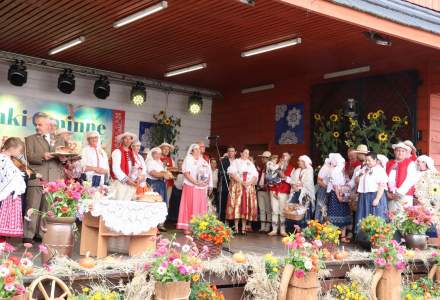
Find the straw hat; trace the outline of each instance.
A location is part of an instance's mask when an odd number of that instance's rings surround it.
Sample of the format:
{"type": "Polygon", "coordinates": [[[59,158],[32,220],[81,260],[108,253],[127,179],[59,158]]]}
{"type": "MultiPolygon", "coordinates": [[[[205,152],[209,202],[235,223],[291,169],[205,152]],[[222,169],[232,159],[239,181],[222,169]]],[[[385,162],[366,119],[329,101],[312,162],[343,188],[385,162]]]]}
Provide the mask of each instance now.
{"type": "Polygon", "coordinates": [[[408,140],[405,140],[403,143],[409,147],[410,147],[412,151],[416,151],[416,149],[412,141],[408,140]]]}
{"type": "Polygon", "coordinates": [[[261,154],[257,156],[261,157],[270,158],[272,154],[271,153],[270,151],[265,151],[261,154]]]}
{"type": "Polygon", "coordinates": [[[85,134],[85,138],[87,139],[95,137],[99,137],[99,136],[98,132],[94,131],[89,131],[91,132],[86,132],[85,134]]]}
{"type": "Polygon", "coordinates": [[[172,145],[168,143],[165,142],[163,143],[160,145],[159,144],[159,148],[165,147],[169,147],[171,151],[173,151],[175,147],[172,145]]]}
{"type": "Polygon", "coordinates": [[[400,143],[394,144],[392,145],[392,149],[394,150],[400,148],[405,149],[403,150],[411,151],[411,148],[404,143],[402,142],[398,142],[400,143]]]}
{"type": "Polygon", "coordinates": [[[363,144],[359,144],[361,145],[358,145],[356,149],[352,152],[362,154],[367,154],[369,151],[367,146],[363,144]]]}
{"type": "Polygon", "coordinates": [[[121,134],[116,137],[116,138],[117,143],[121,143],[121,142],[123,138],[129,136],[127,137],[131,137],[134,140],[138,139],[136,138],[138,137],[134,134],[130,132],[125,132],[121,134]]]}

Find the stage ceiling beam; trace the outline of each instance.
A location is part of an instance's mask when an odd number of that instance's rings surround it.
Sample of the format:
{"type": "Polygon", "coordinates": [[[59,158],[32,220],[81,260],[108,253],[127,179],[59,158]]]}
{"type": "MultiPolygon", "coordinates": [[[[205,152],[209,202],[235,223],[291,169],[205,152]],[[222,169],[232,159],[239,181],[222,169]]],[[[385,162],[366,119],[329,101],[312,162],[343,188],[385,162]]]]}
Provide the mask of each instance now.
{"type": "Polygon", "coordinates": [[[369,14],[346,7],[332,3],[327,0],[277,0],[277,1],[291,5],[309,11],[339,20],[345,22],[356,25],[389,35],[420,44],[437,49],[440,49],[440,35],[407,26],[369,14]]]}

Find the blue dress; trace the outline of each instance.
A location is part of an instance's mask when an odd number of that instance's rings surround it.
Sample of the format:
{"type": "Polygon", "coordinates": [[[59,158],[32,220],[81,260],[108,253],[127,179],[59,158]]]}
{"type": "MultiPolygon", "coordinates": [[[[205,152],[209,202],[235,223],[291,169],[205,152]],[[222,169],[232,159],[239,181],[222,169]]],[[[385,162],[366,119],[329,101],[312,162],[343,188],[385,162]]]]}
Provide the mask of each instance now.
{"type": "Polygon", "coordinates": [[[369,192],[367,193],[359,193],[358,199],[358,203],[355,220],[355,232],[357,233],[359,229],[359,224],[362,220],[364,218],[370,215],[373,215],[387,219],[387,215],[388,209],[386,196],[384,192],[377,206],[371,206],[376,196],[377,192],[369,192]]]}
{"type": "Polygon", "coordinates": [[[326,189],[320,186],[319,186],[316,193],[316,206],[314,216],[315,219],[322,223],[324,222],[324,217],[323,211],[327,210],[327,197],[326,189]]]}
{"type": "Polygon", "coordinates": [[[337,198],[335,191],[332,190],[328,195],[328,219],[332,224],[341,228],[352,224],[352,217],[351,210],[348,203],[344,202],[340,202],[337,198]]]}

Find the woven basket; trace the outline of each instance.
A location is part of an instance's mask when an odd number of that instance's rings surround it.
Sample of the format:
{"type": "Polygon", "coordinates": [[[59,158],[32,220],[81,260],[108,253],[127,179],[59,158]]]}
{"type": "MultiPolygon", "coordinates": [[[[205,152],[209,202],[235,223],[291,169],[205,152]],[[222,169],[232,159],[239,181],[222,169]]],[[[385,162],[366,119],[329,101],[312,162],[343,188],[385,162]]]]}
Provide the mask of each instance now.
{"type": "Polygon", "coordinates": [[[213,243],[213,242],[200,239],[196,238],[194,238],[194,242],[196,245],[199,251],[199,252],[203,251],[203,247],[206,246],[208,247],[208,252],[206,255],[207,258],[215,258],[219,256],[221,254],[222,246],[221,244],[219,245],[213,243]]]}
{"type": "Polygon", "coordinates": [[[289,204],[283,209],[283,213],[285,217],[285,218],[296,221],[300,221],[304,219],[305,214],[307,210],[307,207],[299,204],[289,204]]]}

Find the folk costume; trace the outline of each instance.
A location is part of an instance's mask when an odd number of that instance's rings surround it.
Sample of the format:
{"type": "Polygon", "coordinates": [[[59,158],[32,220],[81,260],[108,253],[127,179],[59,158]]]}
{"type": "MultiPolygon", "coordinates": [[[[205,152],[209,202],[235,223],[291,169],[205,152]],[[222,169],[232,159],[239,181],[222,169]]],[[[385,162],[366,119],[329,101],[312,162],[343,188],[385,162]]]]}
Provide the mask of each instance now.
{"type": "MultiPolygon", "coordinates": [[[[107,153],[102,149],[101,145],[101,141],[98,132],[87,132],[84,137],[83,146],[81,153],[81,165],[84,170],[87,167],[103,168],[109,171],[109,165],[107,153]],[[97,137],[98,139],[97,147],[93,147],[89,145],[88,139],[92,137],[97,137]]],[[[105,184],[106,180],[106,174],[99,174],[92,171],[88,171],[84,173],[85,175],[85,180],[90,183],[93,187],[97,187],[105,184]]]]}
{"type": "MultiPolygon", "coordinates": [[[[118,148],[112,152],[112,169],[113,179],[112,186],[115,192],[115,198],[118,200],[124,200],[129,201],[134,199],[136,188],[125,183],[130,179],[130,177],[132,170],[135,166],[136,161],[133,152],[131,148],[125,149],[122,145],[118,148]]],[[[125,133],[118,137],[119,142],[128,133],[125,133]]]]}
{"type": "Polygon", "coordinates": [[[151,149],[147,157],[146,162],[146,175],[147,179],[146,180],[148,184],[153,190],[155,192],[159,193],[165,203],[167,200],[167,184],[164,178],[158,178],[153,176],[150,172],[164,172],[165,170],[164,164],[163,164],[161,159],[157,159],[157,160],[153,158],[153,153],[157,152],[157,154],[161,152],[160,148],[156,147],[151,149]]]}
{"type": "MultiPolygon", "coordinates": [[[[160,159],[162,161],[164,168],[165,171],[169,169],[171,169],[175,167],[175,165],[173,159],[172,159],[170,154],[168,155],[162,155],[160,159]]],[[[172,190],[174,184],[174,180],[172,179],[167,179],[166,182],[166,198],[163,200],[167,203],[167,207],[169,205],[169,201],[171,196],[172,190]]],[[[171,152],[172,151],[176,148],[174,146],[168,143],[163,143],[158,147],[160,148],[165,147],[169,147],[171,152]]]]}
{"type": "MultiPolygon", "coordinates": [[[[265,232],[269,232],[271,227],[272,217],[272,213],[270,196],[268,187],[267,185],[265,176],[266,172],[266,165],[262,164],[258,169],[258,183],[256,187],[257,191],[257,196],[259,212],[260,223],[260,231],[265,232]]],[[[271,155],[270,151],[266,151],[260,156],[269,159],[271,155]]]]}

